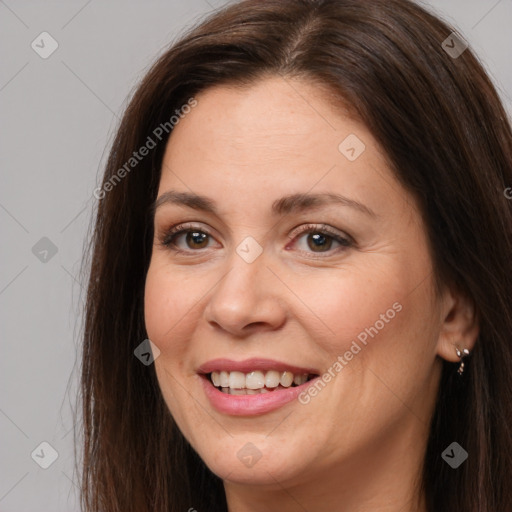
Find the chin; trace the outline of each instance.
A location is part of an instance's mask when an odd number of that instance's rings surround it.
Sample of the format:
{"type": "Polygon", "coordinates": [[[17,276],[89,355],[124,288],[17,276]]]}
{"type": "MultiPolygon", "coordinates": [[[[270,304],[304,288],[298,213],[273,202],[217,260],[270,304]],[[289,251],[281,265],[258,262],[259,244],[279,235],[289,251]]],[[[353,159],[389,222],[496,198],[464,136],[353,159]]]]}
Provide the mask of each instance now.
{"type": "Polygon", "coordinates": [[[241,438],[223,440],[216,451],[199,452],[200,456],[210,470],[221,479],[240,484],[263,485],[280,488],[277,482],[281,483],[296,477],[307,470],[306,458],[302,457],[297,461],[297,452],[291,454],[289,449],[285,451],[279,450],[278,445],[283,446],[282,442],[270,443],[265,439],[266,446],[262,446],[264,441],[252,441],[241,438]]]}

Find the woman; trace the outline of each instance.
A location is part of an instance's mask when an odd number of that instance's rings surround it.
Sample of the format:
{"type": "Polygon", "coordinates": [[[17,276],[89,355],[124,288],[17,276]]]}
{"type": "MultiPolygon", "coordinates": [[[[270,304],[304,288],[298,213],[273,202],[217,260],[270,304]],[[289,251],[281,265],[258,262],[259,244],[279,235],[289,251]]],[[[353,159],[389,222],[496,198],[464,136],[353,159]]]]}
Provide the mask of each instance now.
{"type": "Polygon", "coordinates": [[[505,191],[512,185],[512,138],[510,126],[495,89],[462,37],[416,4],[403,0],[245,0],[217,12],[171,47],[149,71],[132,98],[120,126],[99,188],[85,326],[82,385],[84,422],[83,501],[85,511],[263,510],[512,511],[512,424],[511,303],[512,204],[505,191]]]}

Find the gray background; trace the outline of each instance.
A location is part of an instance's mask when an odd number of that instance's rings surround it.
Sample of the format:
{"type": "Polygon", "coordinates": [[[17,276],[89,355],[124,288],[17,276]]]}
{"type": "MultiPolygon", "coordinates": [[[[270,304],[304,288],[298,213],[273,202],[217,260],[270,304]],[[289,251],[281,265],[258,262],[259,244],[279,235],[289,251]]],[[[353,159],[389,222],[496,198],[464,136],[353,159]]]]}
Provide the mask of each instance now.
{"type": "MultiPolygon", "coordinates": [[[[100,171],[107,155],[107,148],[129,93],[153,60],[173,40],[199,19],[226,2],[221,0],[155,1],[30,1],[0,0],[0,39],[3,49],[0,81],[1,139],[0,223],[2,236],[0,276],[1,373],[0,410],[0,512],[79,511],[76,476],[74,472],[73,407],[78,382],[80,309],[84,305],[79,273],[83,244],[96,200],[91,194],[100,178],[100,171]],[[49,58],[43,59],[31,48],[31,44],[43,30],[49,32],[60,46],[49,58]],[[60,455],[48,469],[42,469],[30,456],[43,441],[49,442],[60,455]],[[57,249],[56,254],[41,252],[48,248],[41,237],[47,237],[57,249]]],[[[484,63],[500,92],[508,111],[512,112],[512,75],[510,52],[512,48],[512,0],[436,0],[425,2],[460,30],[484,63]]],[[[49,462],[50,452],[45,447],[37,449],[33,459],[49,462]]]]}

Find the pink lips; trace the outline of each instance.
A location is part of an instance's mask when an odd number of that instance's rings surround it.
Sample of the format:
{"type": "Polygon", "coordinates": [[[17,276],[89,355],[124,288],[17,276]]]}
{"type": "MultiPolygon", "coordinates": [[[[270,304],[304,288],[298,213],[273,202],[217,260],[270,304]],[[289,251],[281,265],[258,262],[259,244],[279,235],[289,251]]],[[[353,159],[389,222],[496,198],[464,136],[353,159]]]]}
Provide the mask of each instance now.
{"type": "Polygon", "coordinates": [[[213,371],[239,371],[245,373],[255,370],[266,371],[270,370],[289,371],[295,374],[319,374],[318,370],[310,368],[299,367],[268,359],[254,358],[241,361],[235,361],[227,359],[216,359],[203,364],[197,370],[201,377],[201,381],[206,395],[214,408],[222,413],[239,416],[250,416],[268,413],[281,407],[297,398],[299,394],[314,382],[316,378],[298,386],[271,391],[263,394],[245,395],[232,395],[221,392],[213,385],[207,375],[213,371]]]}
{"type": "Polygon", "coordinates": [[[317,374],[320,372],[316,369],[295,366],[285,363],[269,359],[259,358],[252,358],[241,361],[235,361],[223,358],[219,358],[207,362],[203,364],[197,369],[197,373],[203,374],[207,374],[213,371],[238,371],[246,373],[256,370],[265,371],[271,370],[282,371],[289,371],[295,374],[307,374],[305,373],[317,374]]]}

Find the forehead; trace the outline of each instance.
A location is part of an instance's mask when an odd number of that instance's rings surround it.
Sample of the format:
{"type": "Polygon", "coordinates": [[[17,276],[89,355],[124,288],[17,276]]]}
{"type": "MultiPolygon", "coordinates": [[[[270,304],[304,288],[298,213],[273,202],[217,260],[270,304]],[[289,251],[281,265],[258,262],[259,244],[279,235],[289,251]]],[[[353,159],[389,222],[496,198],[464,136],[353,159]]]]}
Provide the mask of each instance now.
{"type": "Polygon", "coordinates": [[[210,149],[208,142],[223,140],[231,147],[242,149],[256,148],[258,144],[263,144],[263,149],[277,151],[280,145],[284,145],[288,148],[296,148],[307,142],[311,151],[315,146],[314,141],[326,139],[324,146],[328,144],[337,151],[340,136],[349,129],[359,132],[362,137],[369,139],[370,135],[363,124],[348,117],[348,109],[343,108],[341,101],[336,109],[333,104],[332,95],[327,95],[325,89],[306,81],[276,77],[269,77],[245,86],[219,85],[202,91],[196,98],[198,103],[191,113],[185,116],[175,128],[170,140],[172,146],[172,139],[181,138],[182,132],[186,132],[187,138],[203,138],[196,150],[206,146],[210,149]]]}
{"type": "Polygon", "coordinates": [[[247,206],[261,204],[262,200],[269,202],[288,193],[333,192],[356,199],[364,197],[378,209],[386,196],[406,194],[387,167],[385,155],[365,126],[341,108],[336,108],[324,90],[309,82],[274,77],[261,80],[249,86],[239,87],[223,85],[207,89],[196,96],[197,105],[178,122],[169,139],[164,156],[159,194],[171,188],[234,201],[239,200],[247,206]]]}

